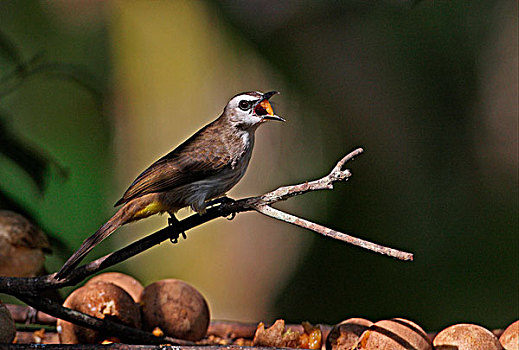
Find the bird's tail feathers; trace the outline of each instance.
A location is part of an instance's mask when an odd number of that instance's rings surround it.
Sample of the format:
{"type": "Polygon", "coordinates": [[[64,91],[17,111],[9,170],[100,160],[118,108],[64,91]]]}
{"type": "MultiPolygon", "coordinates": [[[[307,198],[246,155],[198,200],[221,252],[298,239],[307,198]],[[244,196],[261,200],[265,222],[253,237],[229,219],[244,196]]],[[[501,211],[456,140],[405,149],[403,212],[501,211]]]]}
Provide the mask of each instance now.
{"type": "Polygon", "coordinates": [[[117,212],[114,216],[103,225],[91,236],[85,240],[77,251],[68,259],[55,276],[54,278],[58,280],[65,278],[81,261],[94,247],[105,239],[119,227],[124,223],[121,217],[122,216],[120,212],[117,212]]]}

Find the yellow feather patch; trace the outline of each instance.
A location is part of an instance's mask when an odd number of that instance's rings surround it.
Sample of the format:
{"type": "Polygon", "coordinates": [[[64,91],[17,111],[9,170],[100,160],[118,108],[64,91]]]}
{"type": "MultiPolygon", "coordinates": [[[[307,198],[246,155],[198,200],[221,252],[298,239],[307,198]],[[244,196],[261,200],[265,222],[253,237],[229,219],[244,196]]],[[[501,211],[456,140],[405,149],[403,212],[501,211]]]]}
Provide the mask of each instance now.
{"type": "Polygon", "coordinates": [[[163,205],[159,202],[152,202],[142,209],[138,211],[133,215],[132,220],[136,220],[148,217],[155,214],[166,211],[166,210],[163,205]]]}

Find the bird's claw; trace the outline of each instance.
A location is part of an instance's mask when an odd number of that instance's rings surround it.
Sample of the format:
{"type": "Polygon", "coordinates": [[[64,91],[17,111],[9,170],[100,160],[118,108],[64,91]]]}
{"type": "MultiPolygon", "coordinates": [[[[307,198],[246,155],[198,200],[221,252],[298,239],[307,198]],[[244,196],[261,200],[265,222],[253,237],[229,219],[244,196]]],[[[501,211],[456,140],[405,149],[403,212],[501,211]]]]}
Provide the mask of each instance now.
{"type": "MultiPolygon", "coordinates": [[[[209,201],[207,204],[208,207],[213,206],[218,204],[221,205],[228,204],[232,204],[236,202],[235,200],[226,196],[209,201]]],[[[236,217],[236,213],[234,212],[232,212],[229,217],[227,217],[228,220],[232,220],[236,217]]]]}
{"type": "MultiPolygon", "coordinates": [[[[180,231],[182,232],[177,233],[175,237],[171,237],[169,241],[173,244],[177,244],[178,242],[179,237],[181,234],[183,239],[187,239],[187,236],[184,230],[180,231]]],[[[173,215],[171,215],[168,219],[168,225],[170,226],[174,226],[180,224],[180,221],[173,215]]]]}
{"type": "Polygon", "coordinates": [[[178,242],[179,237],[181,234],[183,239],[187,239],[187,235],[186,235],[185,231],[181,231],[180,233],[177,233],[175,237],[171,237],[170,240],[171,243],[173,244],[177,244],[178,242]]]}
{"type": "Polygon", "coordinates": [[[208,207],[213,206],[219,204],[219,205],[226,204],[231,204],[235,202],[235,200],[226,196],[224,196],[207,202],[207,205],[208,207]]]}

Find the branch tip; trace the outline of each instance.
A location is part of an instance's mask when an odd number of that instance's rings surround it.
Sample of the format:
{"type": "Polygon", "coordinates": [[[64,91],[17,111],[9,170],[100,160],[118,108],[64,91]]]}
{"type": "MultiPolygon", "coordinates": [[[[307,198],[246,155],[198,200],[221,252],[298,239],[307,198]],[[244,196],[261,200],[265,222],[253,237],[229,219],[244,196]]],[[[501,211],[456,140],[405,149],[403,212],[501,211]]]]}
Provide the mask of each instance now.
{"type": "Polygon", "coordinates": [[[358,148],[344,156],[343,158],[339,160],[339,161],[336,165],[332,171],[333,172],[343,171],[342,169],[345,163],[346,163],[354,159],[354,157],[355,157],[361,154],[364,150],[362,148],[358,148]]]}

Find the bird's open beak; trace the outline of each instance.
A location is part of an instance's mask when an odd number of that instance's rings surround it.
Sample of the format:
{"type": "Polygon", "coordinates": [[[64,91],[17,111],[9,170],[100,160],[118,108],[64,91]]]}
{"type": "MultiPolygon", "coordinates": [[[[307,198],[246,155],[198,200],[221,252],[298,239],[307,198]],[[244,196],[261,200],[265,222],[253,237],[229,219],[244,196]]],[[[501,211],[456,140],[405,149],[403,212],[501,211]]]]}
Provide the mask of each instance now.
{"type": "Polygon", "coordinates": [[[266,93],[262,97],[257,103],[254,109],[255,114],[262,117],[264,121],[269,120],[273,120],[285,122],[286,120],[279,116],[275,115],[269,100],[273,96],[280,93],[276,91],[271,91],[266,93]]]}

